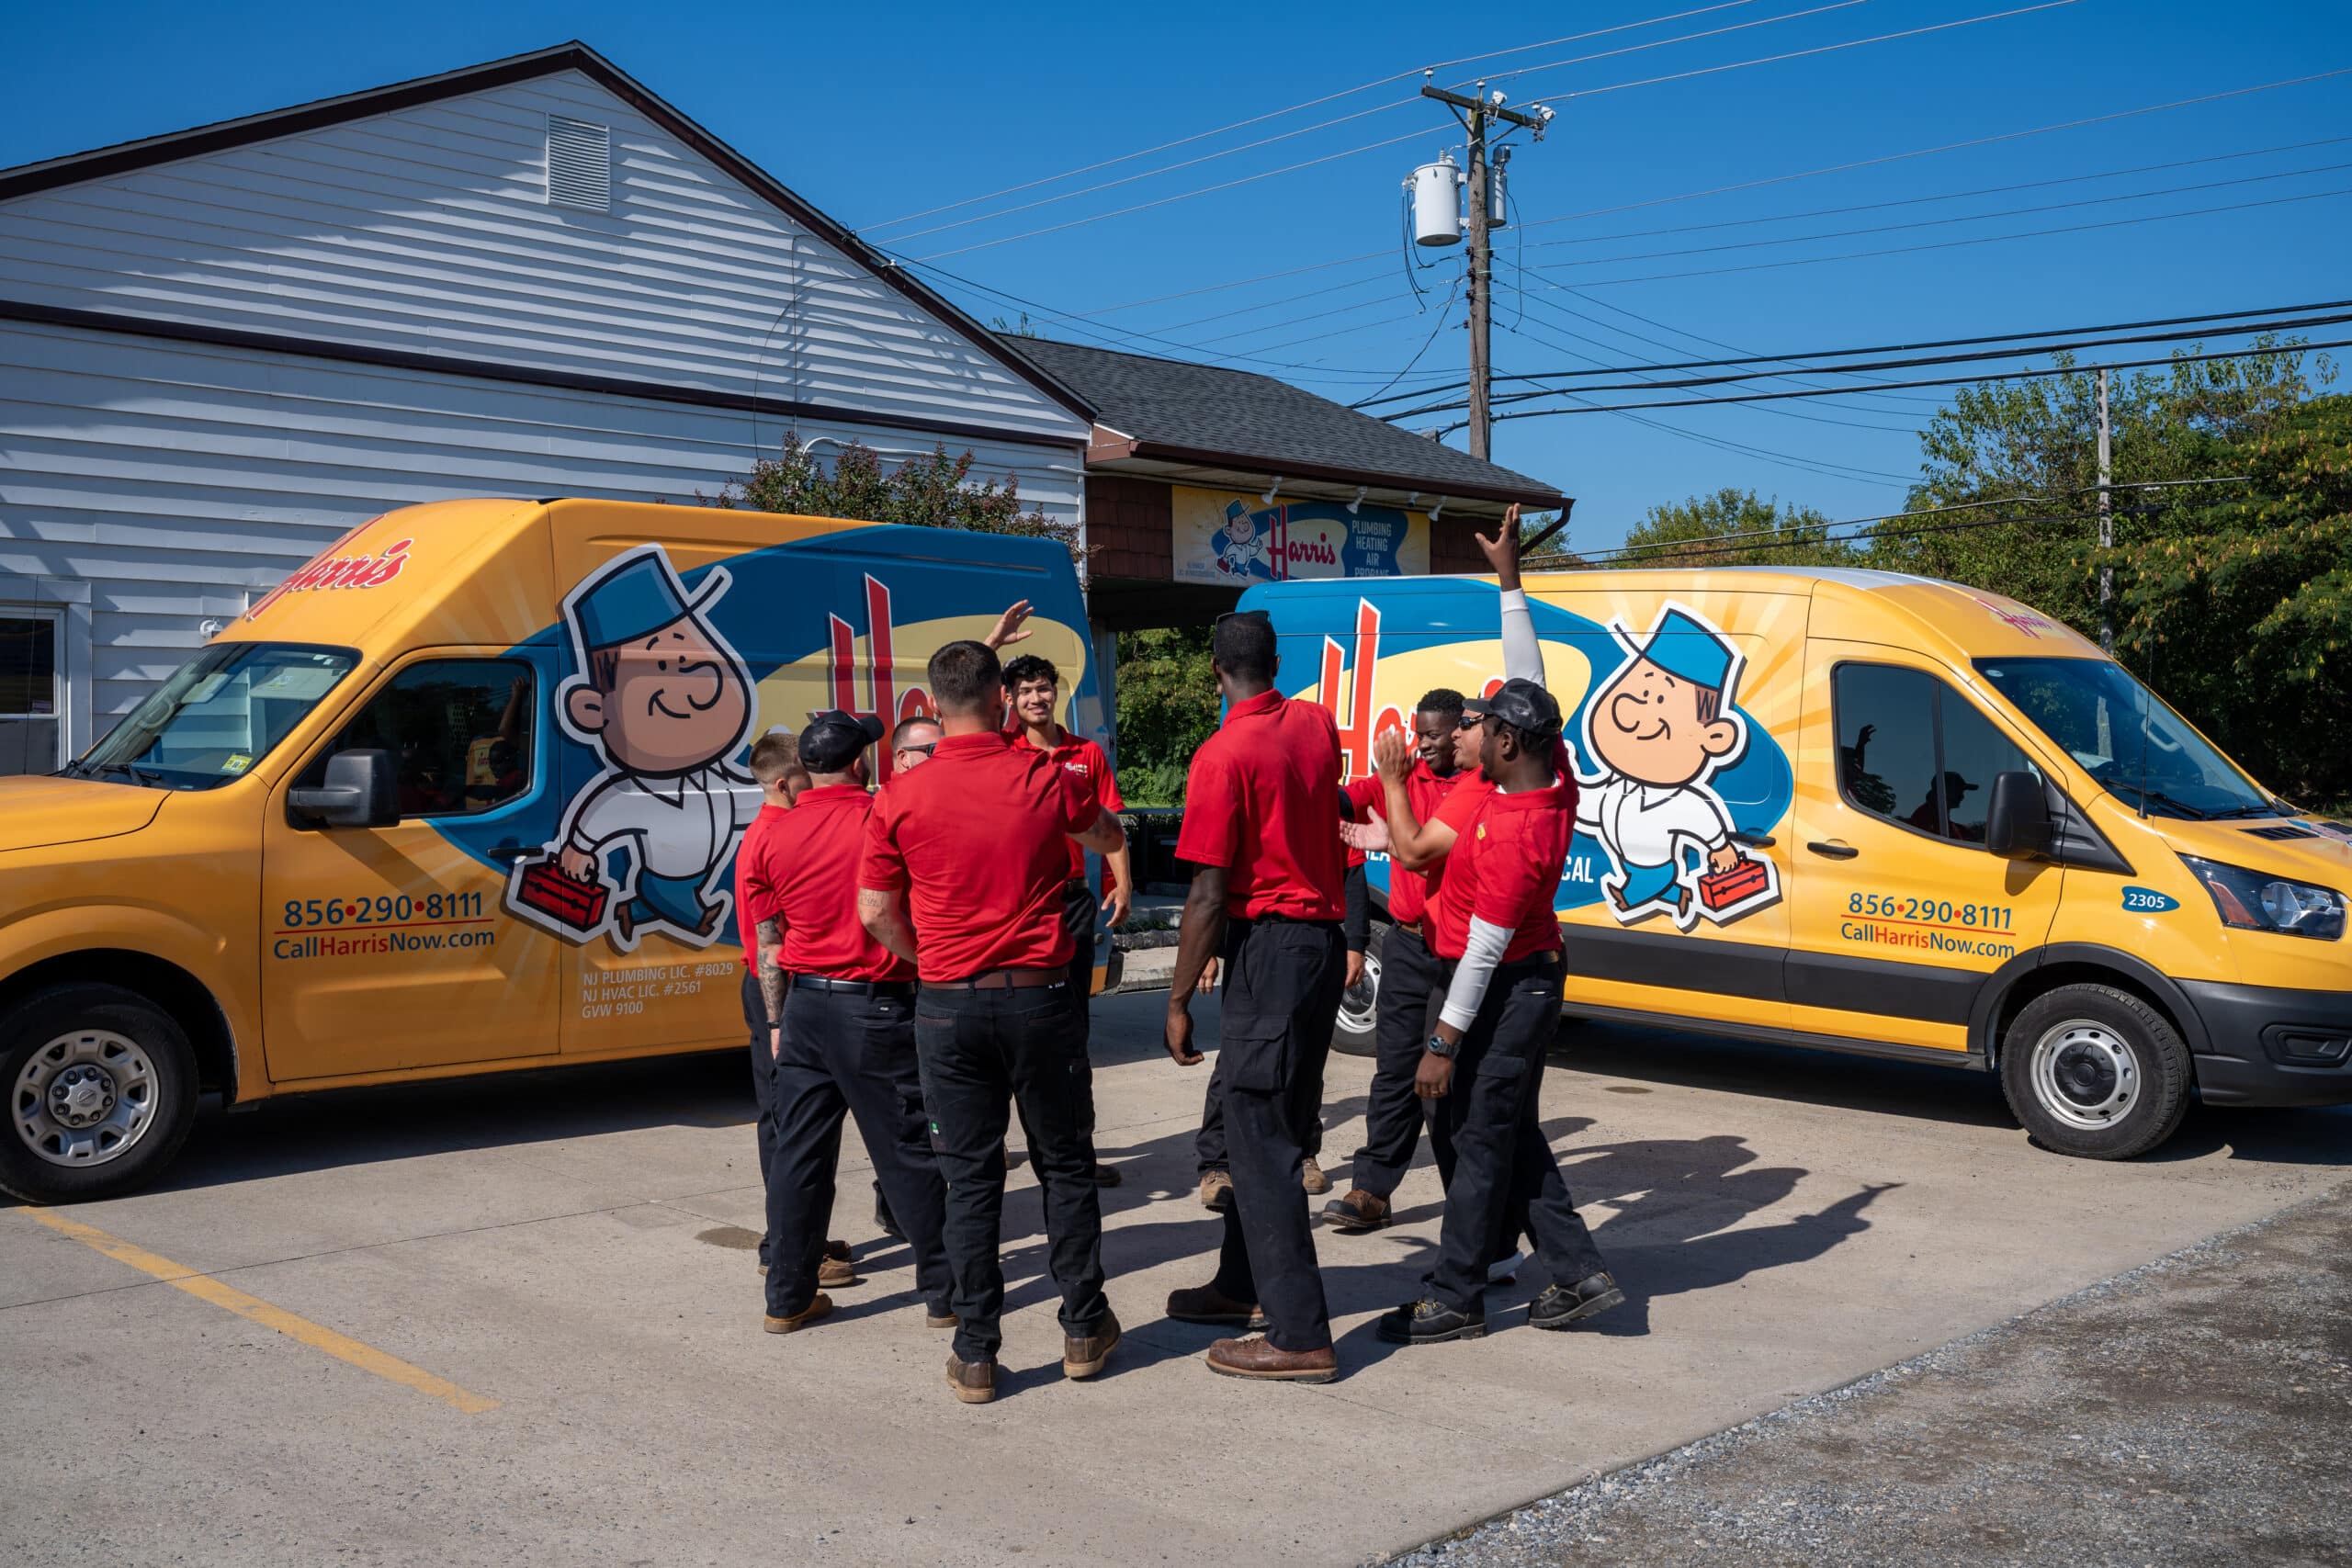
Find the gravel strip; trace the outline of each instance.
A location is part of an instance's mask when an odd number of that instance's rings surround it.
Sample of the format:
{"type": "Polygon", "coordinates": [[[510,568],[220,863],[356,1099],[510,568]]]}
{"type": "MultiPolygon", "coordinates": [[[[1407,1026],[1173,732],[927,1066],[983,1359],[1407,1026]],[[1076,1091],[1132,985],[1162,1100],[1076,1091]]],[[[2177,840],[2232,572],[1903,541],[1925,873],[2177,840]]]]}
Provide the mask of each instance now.
{"type": "Polygon", "coordinates": [[[2222,1235],[1907,1361],[1391,1559],[1419,1568],[1705,1562],[1712,1567],[1950,1562],[2009,1564],[2311,1564],[2352,1562],[2352,1512],[2343,1495],[2352,1448],[2352,1211],[2339,1192],[2222,1235]]]}

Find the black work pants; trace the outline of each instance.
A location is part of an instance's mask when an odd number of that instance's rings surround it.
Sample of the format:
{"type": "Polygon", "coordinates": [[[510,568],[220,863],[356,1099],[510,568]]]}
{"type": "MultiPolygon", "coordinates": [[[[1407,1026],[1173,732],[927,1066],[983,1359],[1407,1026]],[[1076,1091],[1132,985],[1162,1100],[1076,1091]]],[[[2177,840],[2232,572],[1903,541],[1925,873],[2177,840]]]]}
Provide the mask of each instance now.
{"type": "MultiPolygon", "coordinates": [[[[763,1190],[769,1179],[776,1144],[776,1128],[773,1093],[774,1066],[769,1022],[755,968],[748,963],[741,988],[742,1010],[749,1035],[749,1053],[756,1109],[755,1135],[757,1157],[763,1190]]],[[[772,1229],[763,1233],[758,1248],[759,1262],[764,1266],[771,1264],[772,1229]]]]}
{"type": "Polygon", "coordinates": [[[1003,1145],[1012,1102],[1018,1102],[1043,1194],[1050,1273],[1062,1292],[1061,1323],[1069,1336],[1091,1334],[1109,1309],[1103,1292],[1099,1199],[1092,1177],[1091,1079],[1075,1022],[1067,979],[1045,987],[999,989],[922,988],[915,1013],[922,1087],[932,1122],[932,1143],[947,1186],[944,1236],[958,1322],[955,1353],[966,1362],[993,1359],[999,1347],[1004,1285],[999,1251],[1005,1177],[1003,1145]]]}
{"type": "Polygon", "coordinates": [[[1235,1205],[1227,1215],[1216,1288],[1232,1300],[1261,1304],[1269,1322],[1267,1339],[1280,1350],[1312,1351],[1332,1344],[1327,1306],[1300,1169],[1319,1120],[1324,1067],[1344,982],[1344,950],[1339,924],[1235,919],[1227,927],[1220,1047],[1212,1089],[1220,1077],[1235,1205]]]}
{"type": "Polygon", "coordinates": [[[854,1117],[884,1191],[912,1251],[917,1286],[934,1311],[944,1311],[951,1285],[943,1242],[944,1185],[929,1138],[912,1021],[912,998],[903,990],[877,995],[795,984],[786,1002],[782,1050],[774,1072],[777,1146],[767,1189],[772,1258],[767,1282],[768,1311],[778,1317],[805,1310],[815,1292],[835,1195],[835,1175],[844,1116],[854,1117]]]}
{"type": "Polygon", "coordinates": [[[1554,1283],[1570,1286],[1606,1268],[1577,1209],[1540,1123],[1538,1101],[1547,1047],[1557,1031],[1563,989],[1562,958],[1556,950],[1498,966],[1474,1021],[1458,1046],[1450,1093],[1427,1104],[1431,1137],[1442,1166],[1452,1166],[1436,1264],[1424,1277],[1424,1292],[1463,1312],[1482,1309],[1488,1265],[1521,1224],[1532,1238],[1535,1255],[1554,1283]]]}
{"type": "Polygon", "coordinates": [[[1413,1159],[1422,1129],[1422,1108],[1413,1088],[1428,1036],[1430,998],[1442,991],[1442,967],[1417,928],[1391,927],[1383,942],[1375,1026],[1375,1064],[1367,1099],[1365,1142],[1351,1161],[1351,1186],[1385,1199],[1394,1193],[1413,1159]]]}

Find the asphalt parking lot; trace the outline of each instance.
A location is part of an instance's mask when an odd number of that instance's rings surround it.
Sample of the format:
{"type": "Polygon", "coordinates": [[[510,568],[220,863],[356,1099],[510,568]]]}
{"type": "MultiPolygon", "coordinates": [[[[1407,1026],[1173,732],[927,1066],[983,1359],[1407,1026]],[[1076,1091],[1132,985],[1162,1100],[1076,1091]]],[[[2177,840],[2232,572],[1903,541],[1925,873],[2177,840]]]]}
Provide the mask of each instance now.
{"type": "MultiPolygon", "coordinates": [[[[1213,1333],[1161,1318],[1166,1291],[1206,1279],[1217,1229],[1193,1198],[1190,1141],[1205,1069],[1177,1070],[1158,1051],[1156,995],[1097,1004],[1099,1145],[1126,1181],[1104,1196],[1112,1295],[1129,1337],[1101,1381],[1065,1382],[1033,1177],[1018,1171],[1007,1209],[1007,1392],[991,1406],[958,1406],[942,1384],[945,1336],[924,1328],[904,1258],[870,1226],[860,1149],[849,1139],[836,1232],[858,1245],[866,1279],[818,1331],[766,1337],[750,1247],[760,1213],[742,1062],[717,1056],[353,1094],[205,1119],[167,1187],[114,1202],[0,1215],[0,1557],[11,1562],[1357,1562],[1392,1552],[1842,1384],[2335,1187],[2352,1144],[2346,1112],[2193,1112],[2181,1135],[2153,1157],[2120,1167],[2069,1161],[2030,1148],[1984,1077],[1586,1025],[1564,1032],[1544,1091],[1545,1123],[1633,1303],[1584,1333],[1544,1335],[1512,1321],[1536,1278],[1489,1303],[1497,1331],[1476,1343],[1399,1351],[1373,1337],[1372,1317],[1411,1294],[1440,1208],[1426,1160],[1399,1194],[1403,1224],[1368,1238],[1319,1234],[1344,1375],[1323,1388],[1237,1384],[1199,1365],[1213,1333]]],[[[1360,1128],[1365,1063],[1334,1057],[1326,1155],[1340,1179],[1360,1128]]]]}

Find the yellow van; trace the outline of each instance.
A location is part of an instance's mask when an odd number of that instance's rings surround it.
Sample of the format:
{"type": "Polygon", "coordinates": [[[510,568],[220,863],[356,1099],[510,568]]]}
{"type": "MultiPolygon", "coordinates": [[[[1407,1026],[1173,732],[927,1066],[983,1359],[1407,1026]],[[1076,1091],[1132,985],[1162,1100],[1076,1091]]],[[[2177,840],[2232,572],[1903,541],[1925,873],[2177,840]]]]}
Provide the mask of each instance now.
{"type": "Polygon", "coordinates": [[[1033,601],[1030,643],[1066,673],[1072,731],[1107,739],[1078,585],[1067,551],[1052,541],[689,507],[563,500],[453,502],[395,511],[356,529],[259,602],[58,776],[0,779],[0,1082],[9,1094],[0,1188],[39,1202],[108,1196],[152,1178],[175,1156],[206,1091],[236,1105],[288,1092],[712,1048],[745,1041],[730,861],[759,795],[743,764],[752,739],[832,706],[895,720],[931,711],[922,671],[939,644],[986,634],[1006,603],[1033,601]]]}
{"type": "MultiPolygon", "coordinates": [[[[2259,785],[2094,644],[2018,603],[1950,583],[1865,570],[1633,570],[1530,576],[1531,606],[1579,775],[1579,819],[1558,896],[1574,1014],[1996,1071],[2018,1119],[2048,1148],[2117,1159],[2152,1149],[2176,1130],[2193,1088],[2210,1104],[2267,1106],[2352,1103],[2352,950],[2344,940],[2352,845],[2343,826],[2304,818],[2259,785]]],[[[1492,690],[1503,673],[1492,581],[1287,582],[1251,590],[1243,604],[1270,611],[1281,638],[1284,689],[1322,702],[1339,718],[1351,772],[1367,770],[1374,734],[1404,726],[1428,689],[1492,690]]],[[[1375,986],[1351,995],[1340,1044],[1368,1051],[1375,986]]]]}

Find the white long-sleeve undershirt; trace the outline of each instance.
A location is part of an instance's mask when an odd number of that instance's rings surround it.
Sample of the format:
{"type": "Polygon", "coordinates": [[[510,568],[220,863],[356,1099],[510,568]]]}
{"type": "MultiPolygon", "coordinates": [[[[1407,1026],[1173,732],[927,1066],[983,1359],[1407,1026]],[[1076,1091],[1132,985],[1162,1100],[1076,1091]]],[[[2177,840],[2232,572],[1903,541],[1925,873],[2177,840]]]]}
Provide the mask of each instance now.
{"type": "Polygon", "coordinates": [[[1464,956],[1457,964],[1440,1016],[1442,1021],[1466,1032],[1475,1020],[1493,975],[1514,933],[1510,931],[1474,916],[1470,921],[1464,956]]]}
{"type": "Polygon", "coordinates": [[[1506,678],[1529,680],[1548,690],[1544,652],[1532,625],[1532,615],[1524,590],[1514,589],[1500,593],[1500,634],[1506,678]]]}

